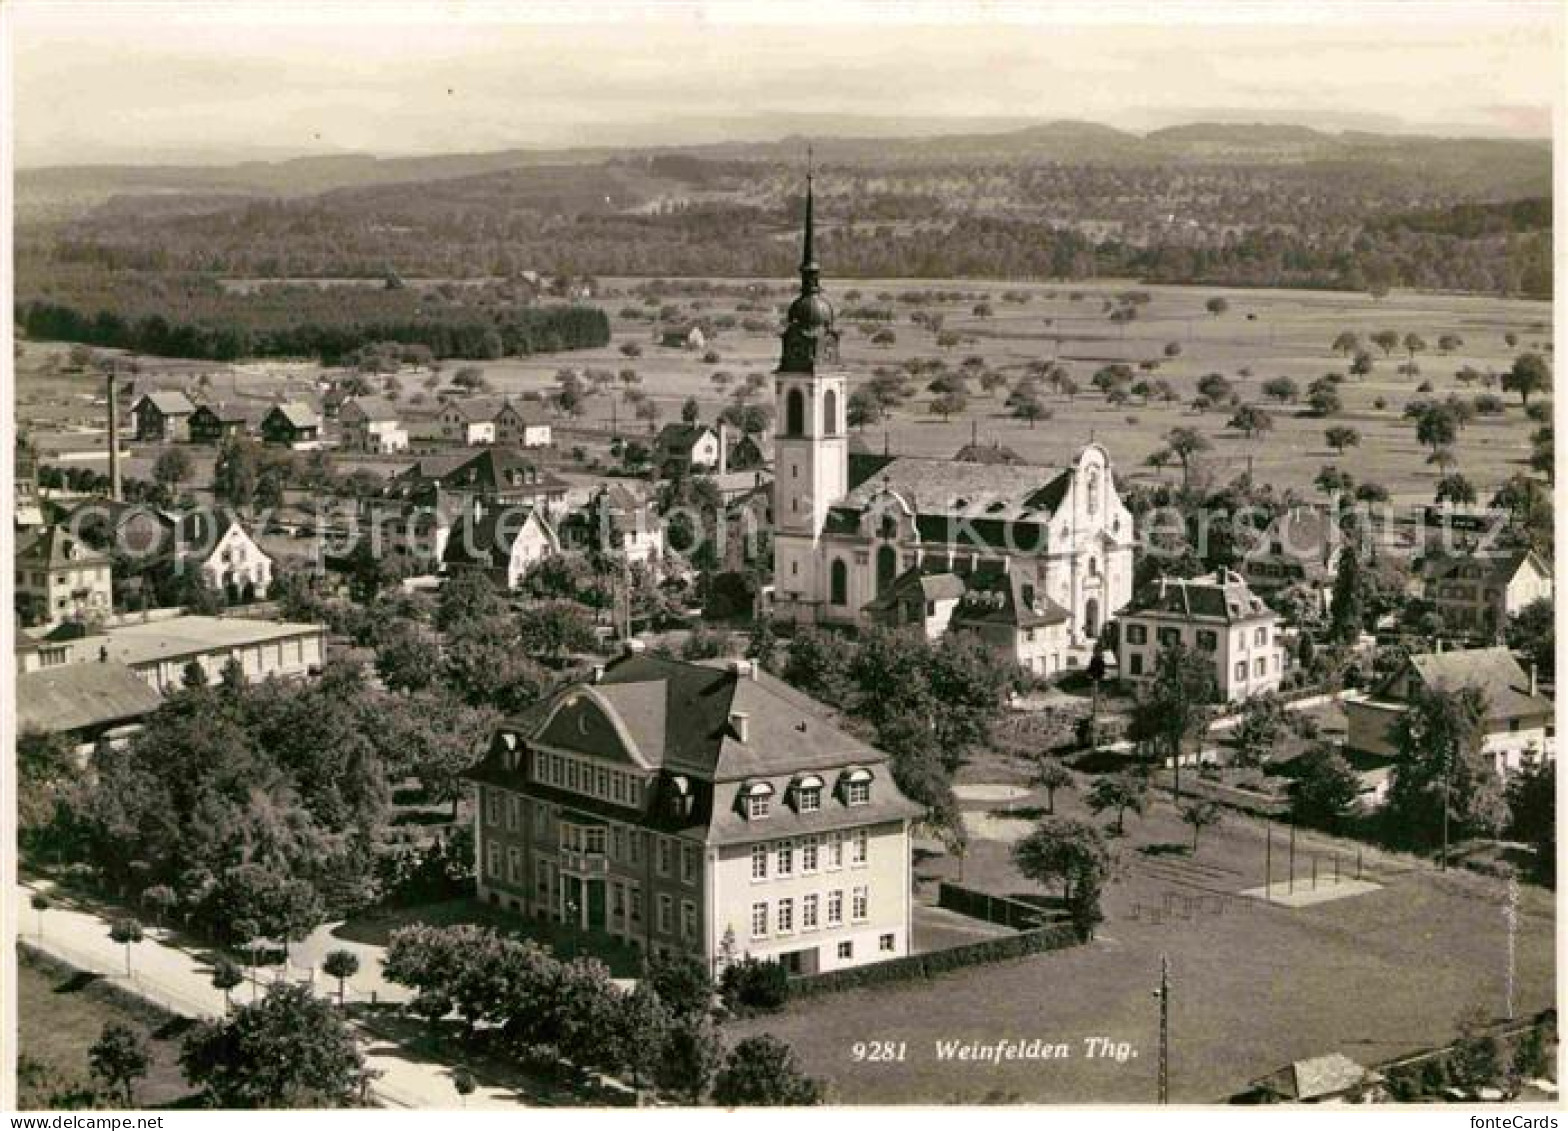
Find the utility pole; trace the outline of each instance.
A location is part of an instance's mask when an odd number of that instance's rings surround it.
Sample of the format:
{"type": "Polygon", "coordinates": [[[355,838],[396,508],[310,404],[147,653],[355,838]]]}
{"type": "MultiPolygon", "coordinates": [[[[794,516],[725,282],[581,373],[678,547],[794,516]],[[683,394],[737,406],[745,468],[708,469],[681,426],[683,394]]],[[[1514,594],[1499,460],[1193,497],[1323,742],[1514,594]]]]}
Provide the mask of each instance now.
{"type": "Polygon", "coordinates": [[[1289,871],[1288,884],[1288,894],[1293,894],[1294,888],[1295,835],[1295,827],[1293,819],[1289,825],[1288,858],[1289,871]]]}
{"type": "Polygon", "coordinates": [[[1159,999],[1159,1034],[1157,1102],[1162,1105],[1169,1104],[1169,966],[1168,957],[1162,954],[1161,963],[1160,985],[1153,995],[1159,999]]]}
{"type": "Polygon", "coordinates": [[[1516,876],[1510,874],[1508,882],[1507,895],[1505,906],[1505,919],[1507,930],[1507,946],[1505,1016],[1511,1022],[1515,1017],[1516,946],[1517,937],[1519,889],[1516,876]]]}
{"type": "Polygon", "coordinates": [[[1272,882],[1272,822],[1266,815],[1265,820],[1266,838],[1265,868],[1266,872],[1265,897],[1266,902],[1272,900],[1271,886],[1272,882]]]}
{"type": "Polygon", "coordinates": [[[1446,871],[1448,867],[1449,855],[1449,817],[1452,771],[1452,757],[1451,744],[1445,743],[1444,756],[1442,828],[1442,846],[1439,870],[1446,871]]]}

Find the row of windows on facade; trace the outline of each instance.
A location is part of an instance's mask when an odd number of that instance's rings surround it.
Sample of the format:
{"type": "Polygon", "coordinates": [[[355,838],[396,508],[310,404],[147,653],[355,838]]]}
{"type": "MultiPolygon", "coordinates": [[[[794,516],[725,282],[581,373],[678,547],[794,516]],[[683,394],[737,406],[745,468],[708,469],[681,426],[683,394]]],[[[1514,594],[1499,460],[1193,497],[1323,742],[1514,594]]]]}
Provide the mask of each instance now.
{"type": "MultiPolygon", "coordinates": [[[[803,392],[797,388],[790,390],[786,397],[785,408],[785,435],[793,437],[805,435],[806,404],[803,392]]],[[[829,389],[824,392],[823,407],[824,431],[825,435],[839,435],[842,429],[839,419],[837,395],[834,390],[829,389]]]]}
{"type": "MultiPolygon", "coordinates": [[[[1144,653],[1134,652],[1128,655],[1128,675],[1139,676],[1146,674],[1144,653]]],[[[1270,657],[1258,657],[1252,663],[1253,678],[1263,678],[1269,673],[1270,657]]],[[[1237,681],[1245,681],[1248,677],[1249,664],[1247,660],[1237,660],[1233,668],[1233,678],[1237,681]]],[[[1279,670],[1280,658],[1276,654],[1272,659],[1275,670],[1279,670]]]]}
{"type": "Polygon", "coordinates": [[[591,796],[598,799],[635,808],[641,808],[645,786],[642,777],[632,773],[598,765],[566,755],[539,752],[534,756],[534,780],[541,784],[591,796]]]}
{"type": "Polygon", "coordinates": [[[844,846],[847,838],[851,866],[867,865],[869,857],[869,833],[862,828],[849,834],[833,833],[825,837],[809,836],[798,841],[786,840],[768,844],[756,844],[751,847],[751,877],[754,882],[769,879],[772,860],[772,876],[785,879],[796,874],[797,854],[800,874],[812,874],[824,867],[830,870],[841,868],[844,863],[844,846]]]}
{"type": "MultiPolygon", "coordinates": [[[[556,820],[556,846],[564,851],[606,856],[609,861],[640,865],[646,857],[647,841],[651,841],[655,870],[659,876],[673,876],[677,856],[682,883],[695,884],[698,871],[699,854],[696,846],[659,834],[613,824],[576,824],[543,801],[534,801],[534,827],[536,835],[548,836],[552,820],[556,820]]],[[[492,791],[487,794],[487,822],[492,828],[514,833],[522,831],[523,798],[492,791]]],[[[499,851],[500,846],[491,844],[491,851],[499,851]]]]}
{"type": "MultiPolygon", "coordinates": [[[[636,881],[610,881],[607,888],[609,899],[608,910],[612,926],[628,923],[639,924],[643,921],[643,890],[636,881]]],[[[553,899],[555,868],[552,861],[541,859],[536,861],[535,878],[536,903],[560,912],[553,899]]],[[[675,897],[662,893],[657,896],[655,928],[662,934],[674,934],[675,897]]],[[[680,903],[680,937],[688,942],[696,939],[696,906],[693,900],[682,899],[680,903]]],[[[506,883],[520,887],[523,882],[521,850],[514,847],[507,850],[505,875],[506,883]]],[[[500,846],[491,844],[487,860],[487,873],[492,879],[502,880],[502,861],[500,846]]]]}
{"type": "MultiPolygon", "coordinates": [[[[811,893],[799,897],[799,921],[796,920],[797,903],[795,897],[784,897],[772,902],[759,901],[752,903],[750,935],[753,940],[762,939],[775,935],[790,935],[796,932],[839,927],[845,923],[845,890],[839,889],[824,893],[811,893]]],[[[850,890],[849,914],[851,923],[865,922],[869,917],[869,887],[859,886],[850,890]]],[[[893,949],[890,942],[884,949],[893,949]]]]}
{"type": "MultiPolygon", "coordinates": [[[[1184,637],[1183,629],[1176,627],[1159,627],[1156,631],[1156,641],[1160,647],[1170,647],[1183,643],[1184,637]]],[[[1195,633],[1195,645],[1200,651],[1217,651],[1219,642],[1217,630],[1197,629],[1195,633]]],[[[1126,642],[1131,645],[1142,645],[1148,643],[1148,625],[1134,622],[1126,625],[1126,642]]],[[[1253,630],[1253,643],[1257,646],[1266,646],[1269,642],[1269,627],[1258,627],[1253,630]]],[[[1241,648],[1246,646],[1246,630],[1237,630],[1235,646],[1241,648]]]]}

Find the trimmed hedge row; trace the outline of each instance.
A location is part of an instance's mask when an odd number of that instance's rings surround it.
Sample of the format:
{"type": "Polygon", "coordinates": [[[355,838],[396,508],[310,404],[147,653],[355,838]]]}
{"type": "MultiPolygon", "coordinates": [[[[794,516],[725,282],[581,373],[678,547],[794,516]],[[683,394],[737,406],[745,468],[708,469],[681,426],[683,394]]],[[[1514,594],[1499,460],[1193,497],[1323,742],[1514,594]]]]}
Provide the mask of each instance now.
{"type": "Polygon", "coordinates": [[[804,997],[881,984],[931,978],[967,967],[1005,961],[1077,945],[1083,941],[1071,924],[1058,924],[1012,935],[845,969],[795,977],[790,980],[791,997],[804,997]]]}
{"type": "Polygon", "coordinates": [[[938,906],[989,922],[1006,926],[1021,931],[1033,930],[1046,924],[1051,918],[1047,909],[1021,901],[945,882],[939,882],[938,906]]]}

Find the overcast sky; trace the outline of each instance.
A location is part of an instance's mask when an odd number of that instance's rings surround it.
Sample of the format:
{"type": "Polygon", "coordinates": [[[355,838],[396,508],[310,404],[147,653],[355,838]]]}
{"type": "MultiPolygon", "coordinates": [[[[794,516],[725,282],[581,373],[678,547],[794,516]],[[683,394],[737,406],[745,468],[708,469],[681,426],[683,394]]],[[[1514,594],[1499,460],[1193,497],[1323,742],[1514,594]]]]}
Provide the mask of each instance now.
{"type": "Polygon", "coordinates": [[[1398,3],[1059,4],[862,7],[840,3],[586,5],[452,3],[414,5],[187,3],[85,7],[22,0],[11,10],[17,164],[219,159],[353,151],[388,155],[582,144],[658,144],[775,137],[787,132],[857,133],[929,132],[949,118],[982,128],[1071,117],[1140,130],[1191,120],[1271,121],[1410,132],[1542,137],[1551,131],[1551,104],[1562,79],[1560,5],[1554,2],[1398,3]]]}

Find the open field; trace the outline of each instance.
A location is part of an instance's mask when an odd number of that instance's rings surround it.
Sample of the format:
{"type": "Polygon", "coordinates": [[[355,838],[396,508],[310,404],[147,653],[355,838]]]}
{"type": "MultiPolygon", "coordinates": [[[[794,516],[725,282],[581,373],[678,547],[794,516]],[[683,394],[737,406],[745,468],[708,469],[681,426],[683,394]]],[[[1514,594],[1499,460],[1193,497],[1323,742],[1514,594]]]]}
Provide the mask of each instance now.
{"type": "MultiPolygon", "coordinates": [[[[972,383],[968,409],[945,422],[928,412],[931,395],[923,392],[863,435],[867,446],[908,454],[947,456],[974,437],[1011,447],[1032,463],[1059,464],[1091,437],[1109,446],[1124,482],[1177,475],[1142,465],[1167,430],[1178,425],[1198,427],[1215,441],[1207,463],[1221,481],[1252,467],[1257,479],[1311,496],[1313,477],[1324,464],[1335,463],[1358,478],[1382,483],[1402,501],[1429,502],[1437,474],[1401,412],[1422,380],[1430,380],[1437,397],[1485,391],[1454,380],[1461,366],[1502,373],[1521,349],[1550,349],[1550,304],[1523,300],[1399,292],[1379,300],[1352,293],[1144,286],[1122,280],[1074,285],[834,279],[828,264],[827,292],[841,311],[860,303],[893,308],[896,343],[882,348],[869,341],[879,323],[841,323],[844,362],[854,386],[877,366],[941,357],[954,367],[971,355],[1016,381],[1030,361],[1057,358],[1083,390],[1072,399],[1048,394],[1051,418],[1033,427],[1006,414],[1004,387],[988,397],[972,383]],[[1303,404],[1268,403],[1259,386],[1272,377],[1289,376],[1300,386],[1348,364],[1329,344],[1347,328],[1365,338],[1380,329],[1417,333],[1429,343],[1416,378],[1396,374],[1404,351],[1376,355],[1375,371],[1341,386],[1345,412],[1332,420],[1360,430],[1361,445],[1336,457],[1322,439],[1327,421],[1309,415],[1303,404]],[[1251,441],[1224,428],[1228,411],[1198,415],[1189,407],[1198,378],[1212,371],[1231,379],[1244,402],[1266,403],[1275,419],[1274,431],[1251,441]],[[1088,383],[1095,370],[1108,363],[1156,360],[1160,367],[1146,376],[1168,379],[1181,399],[1175,403],[1110,405],[1088,383]],[[1133,287],[1153,296],[1132,323],[1112,324],[1101,311],[1101,302],[1133,287]],[[966,340],[943,351],[931,331],[908,321],[917,309],[939,314],[966,340]],[[909,303],[876,297],[937,289],[964,294],[963,299],[909,303]],[[1220,294],[1232,308],[1218,318],[1207,313],[1204,303],[1220,294]],[[1457,334],[1465,344],[1441,355],[1435,345],[1443,334],[1457,334]],[[1002,290],[1029,293],[1027,304],[1003,302],[1002,290]],[[975,318],[973,306],[988,300],[995,314],[975,318]],[[1164,356],[1171,342],[1181,348],[1178,357],[1164,356]],[[1507,346],[1504,333],[1517,334],[1517,346],[1507,346]]],[[[777,362],[775,333],[725,330],[710,344],[721,360],[707,363],[700,352],[658,346],[650,323],[620,318],[636,279],[604,279],[595,301],[611,314],[614,340],[608,348],[480,363],[496,392],[548,394],[561,367],[635,368],[663,423],[677,418],[683,400],[695,396],[709,419],[727,399],[709,380],[714,371],[768,374],[777,362]],[[626,358],[619,348],[629,342],[642,347],[642,357],[626,358]]],[[[1505,397],[1505,415],[1479,418],[1459,438],[1457,467],[1485,495],[1506,477],[1524,469],[1530,429],[1516,397],[1505,397]]],[[[304,363],[219,364],[146,359],[144,370],[187,386],[205,372],[215,396],[261,396],[308,389],[320,369],[304,363]]],[[[19,367],[19,403],[24,419],[48,419],[57,412],[40,403],[62,393],[58,377],[30,375],[32,351],[61,348],[30,344],[19,367]]],[[[626,435],[648,428],[616,394],[591,397],[581,423],[603,429],[614,419],[626,435]]],[[[736,313],[733,296],[665,296],[686,319],[736,313]]],[[[427,372],[402,377],[403,398],[420,396],[427,372]]],[[[768,280],[770,302],[783,302],[788,280],[768,280]]],[[[71,395],[92,391],[87,379],[71,378],[71,395]]],[[[775,314],[755,312],[747,316],[773,322],[775,314]]],[[[69,406],[88,409],[78,396],[69,406]]],[[[573,442],[564,428],[559,443],[573,442]]]]}
{"type": "Polygon", "coordinates": [[[152,1108],[174,1104],[191,1093],[178,1067],[179,1039],[188,1022],[155,1022],[150,1011],[130,1009],[113,998],[92,974],[73,974],[50,960],[40,959],[22,950],[17,961],[17,1006],[20,1054],[43,1064],[55,1080],[91,1088],[87,1052],[108,1022],[120,1022],[138,1031],[147,1040],[151,1064],[148,1076],[137,1084],[135,1095],[139,1107],[152,1108]]]}
{"type": "MultiPolygon", "coordinates": [[[[893,1103],[980,1101],[1146,1103],[1155,1099],[1158,982],[1161,956],[1171,961],[1171,1095],[1174,1102],[1217,1101],[1292,1060],[1338,1050],[1367,1063],[1439,1043],[1456,1031],[1460,1014],[1476,1005],[1499,1017],[1504,1007],[1505,936],[1499,883],[1467,873],[1442,874],[1408,859],[1367,851],[1362,874],[1380,888],[1291,909],[1236,894],[1263,883],[1266,847],[1262,824],[1234,816],[1204,834],[1195,859],[1173,850],[1191,836],[1163,799],[1143,819],[1129,814],[1119,879],[1108,889],[1100,937],[1087,946],[964,971],[939,979],[817,997],[777,1015],[726,1026],[735,1035],[767,1030],[794,1044],[806,1070],[829,1079],[840,1102],[893,1103]],[[1038,1038],[1068,1043],[1073,1055],[1064,1060],[987,1063],[938,1059],[937,1041],[1038,1038]],[[865,1041],[906,1041],[904,1062],[856,1062],[852,1045],[865,1041]],[[1084,1040],[1096,1036],[1127,1043],[1137,1053],[1124,1061],[1084,1056],[1084,1040]]],[[[1521,1015],[1553,1004],[1553,911],[1550,893],[1526,887],[1521,903],[1515,1007],[1521,1015]]],[[[975,838],[963,868],[966,883],[997,892],[1038,893],[1041,889],[1013,872],[1004,842],[975,838]]],[[[1336,846],[1344,879],[1354,876],[1355,847],[1314,834],[1297,837],[1296,890],[1311,891],[1311,858],[1317,856],[1319,892],[1327,891],[1336,846]]],[[[1273,890],[1287,896],[1285,829],[1273,830],[1273,890]]],[[[1040,799],[994,809],[997,824],[1023,824],[1040,799]]],[[[921,876],[956,876],[956,861],[938,858],[918,866],[921,876]]],[[[1076,794],[1058,794],[1058,813],[1086,816],[1076,794]]]]}

